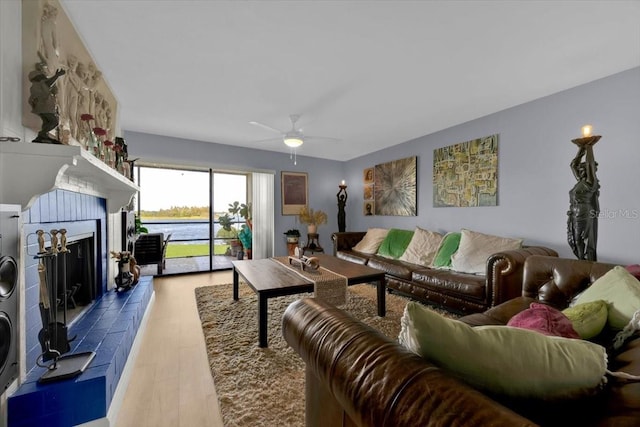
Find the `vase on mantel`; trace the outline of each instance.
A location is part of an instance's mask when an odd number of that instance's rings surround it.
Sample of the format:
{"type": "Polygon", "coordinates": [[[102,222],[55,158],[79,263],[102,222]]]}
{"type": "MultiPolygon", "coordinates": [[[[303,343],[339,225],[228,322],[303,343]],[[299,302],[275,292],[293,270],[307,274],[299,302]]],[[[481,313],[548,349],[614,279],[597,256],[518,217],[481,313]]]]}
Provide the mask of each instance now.
{"type": "Polygon", "coordinates": [[[101,158],[102,145],[100,140],[93,130],[91,130],[88,137],[87,142],[87,150],[94,156],[99,159],[101,158]]]}
{"type": "Polygon", "coordinates": [[[315,224],[308,224],[308,228],[307,226],[308,232],[310,234],[316,234],[317,232],[317,225],[315,224]]]}

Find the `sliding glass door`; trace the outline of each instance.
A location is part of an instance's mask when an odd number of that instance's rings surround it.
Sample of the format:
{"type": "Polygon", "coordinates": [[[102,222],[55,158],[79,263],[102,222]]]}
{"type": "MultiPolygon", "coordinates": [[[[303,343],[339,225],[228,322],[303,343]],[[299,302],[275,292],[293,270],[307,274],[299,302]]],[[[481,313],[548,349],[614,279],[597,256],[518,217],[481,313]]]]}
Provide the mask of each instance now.
{"type": "Polygon", "coordinates": [[[214,252],[217,256],[212,259],[219,266],[213,269],[231,268],[230,259],[242,259],[247,256],[244,250],[240,237],[246,222],[242,214],[247,215],[242,208],[247,206],[247,175],[216,172],[212,172],[213,224],[213,231],[214,252]]]}
{"type": "MultiPolygon", "coordinates": [[[[140,187],[136,210],[143,228],[149,233],[161,233],[166,242],[165,267],[162,274],[171,274],[208,271],[232,268],[231,259],[237,259],[237,250],[233,252],[233,247],[237,247],[238,235],[244,222],[238,211],[235,215],[229,212],[229,207],[237,202],[239,206],[247,203],[248,185],[249,181],[247,173],[224,173],[211,170],[193,170],[140,166],[136,166],[136,181],[140,187]]],[[[154,266],[142,266],[142,274],[155,274],[158,269],[154,266]]]]}

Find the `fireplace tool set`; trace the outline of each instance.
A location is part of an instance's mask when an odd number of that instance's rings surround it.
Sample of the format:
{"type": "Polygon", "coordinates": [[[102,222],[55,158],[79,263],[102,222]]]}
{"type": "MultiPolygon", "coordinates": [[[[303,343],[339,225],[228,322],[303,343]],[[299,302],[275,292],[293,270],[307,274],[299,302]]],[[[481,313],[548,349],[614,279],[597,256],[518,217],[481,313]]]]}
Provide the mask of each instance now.
{"type": "Polygon", "coordinates": [[[36,230],[38,246],[38,251],[35,257],[38,261],[39,289],[39,304],[42,322],[43,326],[38,335],[42,351],[36,362],[37,366],[46,367],[47,371],[40,377],[39,382],[45,382],[75,377],[83,372],[95,356],[95,352],[86,352],[62,356],[71,350],[70,344],[76,337],[69,339],[66,322],[67,308],[67,262],[66,258],[69,253],[67,246],[66,229],[52,229],[49,234],[43,230],[36,230]],[[64,307],[62,321],[58,321],[57,307],[58,303],[58,277],[62,278],[62,293],[61,303],[64,307]],[[57,270],[59,264],[56,259],[62,257],[62,271],[60,276],[57,270]],[[50,247],[45,249],[45,234],[50,237],[50,247]],[[49,364],[44,363],[48,361],[53,361],[49,364]]]}

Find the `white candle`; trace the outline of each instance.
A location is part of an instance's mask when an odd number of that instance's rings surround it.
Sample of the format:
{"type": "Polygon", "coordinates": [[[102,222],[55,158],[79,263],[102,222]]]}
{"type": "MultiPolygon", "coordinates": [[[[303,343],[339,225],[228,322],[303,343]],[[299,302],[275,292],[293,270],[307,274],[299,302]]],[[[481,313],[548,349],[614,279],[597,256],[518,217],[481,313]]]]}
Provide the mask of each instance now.
{"type": "Polygon", "coordinates": [[[345,180],[342,180],[341,183],[342,186],[346,185],[345,184],[345,180]]]}
{"type": "Polygon", "coordinates": [[[592,126],[590,125],[586,125],[582,127],[582,133],[583,137],[590,137],[592,132],[592,126]]]}

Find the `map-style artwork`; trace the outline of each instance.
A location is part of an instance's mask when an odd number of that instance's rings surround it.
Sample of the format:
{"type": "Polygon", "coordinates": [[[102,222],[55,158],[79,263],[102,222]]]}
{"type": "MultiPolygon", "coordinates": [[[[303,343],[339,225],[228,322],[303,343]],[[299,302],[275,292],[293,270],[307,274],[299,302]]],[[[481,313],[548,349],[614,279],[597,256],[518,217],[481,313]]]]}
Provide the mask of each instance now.
{"type": "Polygon", "coordinates": [[[498,150],[498,134],[489,136],[433,150],[433,207],[460,207],[497,206],[497,172],[498,150]]]}
{"type": "Polygon", "coordinates": [[[417,216],[417,181],[416,176],[417,172],[417,157],[411,157],[403,159],[397,160],[375,166],[374,179],[374,214],[378,215],[417,216]]]}

